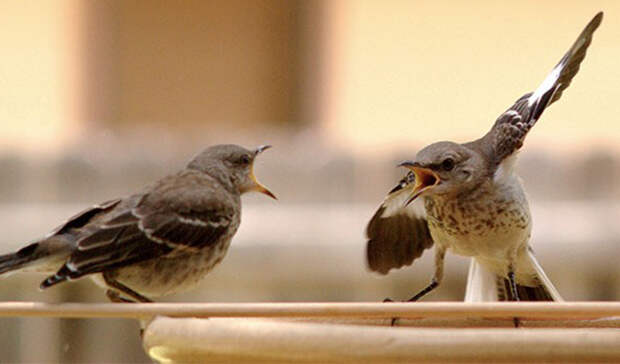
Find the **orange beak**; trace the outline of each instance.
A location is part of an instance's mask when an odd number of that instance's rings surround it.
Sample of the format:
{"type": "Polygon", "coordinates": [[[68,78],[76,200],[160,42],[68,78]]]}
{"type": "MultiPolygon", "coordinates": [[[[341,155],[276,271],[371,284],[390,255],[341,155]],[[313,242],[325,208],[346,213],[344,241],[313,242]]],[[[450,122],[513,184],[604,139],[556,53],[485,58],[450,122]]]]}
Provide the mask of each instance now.
{"type": "MultiPolygon", "coordinates": [[[[276,200],[277,200],[277,197],[268,189],[257,180],[254,173],[253,166],[250,172],[250,179],[254,182],[254,186],[252,190],[262,193],[276,200]]],[[[255,156],[272,147],[269,145],[263,145],[256,148],[255,152],[255,156]]]]}
{"type": "Polygon", "coordinates": [[[415,183],[412,191],[409,197],[405,202],[405,206],[409,205],[412,202],[423,192],[439,184],[440,180],[439,176],[435,172],[428,168],[422,167],[419,163],[410,161],[404,161],[397,166],[404,167],[410,169],[414,173],[415,177],[415,183]]]}

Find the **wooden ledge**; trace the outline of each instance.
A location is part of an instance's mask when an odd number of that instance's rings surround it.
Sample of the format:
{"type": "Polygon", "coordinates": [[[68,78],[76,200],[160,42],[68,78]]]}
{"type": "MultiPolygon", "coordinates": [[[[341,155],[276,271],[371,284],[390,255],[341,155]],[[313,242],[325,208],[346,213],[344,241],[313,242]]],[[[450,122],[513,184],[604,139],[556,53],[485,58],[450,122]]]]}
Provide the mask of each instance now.
{"type": "Polygon", "coordinates": [[[51,304],[32,302],[2,302],[0,306],[0,317],[50,317],[73,318],[127,318],[142,319],[158,316],[182,317],[250,317],[291,318],[325,317],[352,318],[389,318],[393,317],[412,318],[500,318],[523,317],[533,319],[593,319],[620,316],[620,302],[568,302],[556,303],[534,302],[501,302],[479,303],[447,302],[387,303],[208,303],[195,303],[97,304],[67,303],[51,304]]]}
{"type": "Polygon", "coordinates": [[[406,362],[524,362],[539,362],[620,361],[620,302],[573,302],[551,303],[529,302],[512,303],[500,302],[478,303],[448,302],[389,303],[163,303],[141,304],[90,304],[72,303],[50,304],[30,302],[0,302],[0,317],[113,318],[127,318],[139,320],[144,329],[143,344],[146,352],[155,360],[162,362],[326,362],[354,362],[377,363],[406,362]],[[522,328],[514,329],[512,317],[522,318],[522,328]],[[390,327],[391,317],[399,317],[398,327],[390,327]]]}
{"type": "Polygon", "coordinates": [[[613,362],[620,359],[620,332],[616,329],[500,328],[463,328],[457,329],[435,328],[404,328],[348,325],[328,323],[290,322],[273,319],[221,318],[202,319],[158,317],[146,327],[143,341],[146,352],[156,361],[170,363],[200,362],[205,363],[233,362],[237,363],[300,362],[342,363],[467,362],[613,362]]]}

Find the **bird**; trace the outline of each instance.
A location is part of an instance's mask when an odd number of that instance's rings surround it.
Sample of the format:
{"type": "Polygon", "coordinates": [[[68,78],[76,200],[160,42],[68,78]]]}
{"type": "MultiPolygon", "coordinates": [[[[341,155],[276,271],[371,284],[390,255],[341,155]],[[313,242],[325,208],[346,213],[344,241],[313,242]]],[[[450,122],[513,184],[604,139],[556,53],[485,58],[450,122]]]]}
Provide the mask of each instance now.
{"type": "Polygon", "coordinates": [[[141,192],[95,205],[73,216],[46,236],[31,243],[15,252],[0,256],[0,276],[20,271],[45,273],[49,276],[39,285],[42,290],[60,283],[88,276],[104,289],[111,302],[152,302],[153,298],[187,290],[193,287],[215,266],[222,261],[240,224],[241,206],[241,195],[247,192],[256,191],[276,199],[274,194],[256,180],[253,170],[255,158],[270,146],[264,145],[252,150],[230,144],[210,146],[197,155],[179,172],[169,175],[144,188],[141,192]]]}
{"type": "Polygon", "coordinates": [[[532,218],[523,186],[514,169],[518,153],[526,136],[547,107],[559,99],[577,73],[596,30],[602,22],[603,13],[599,12],[590,21],[574,43],[535,91],[525,94],[497,118],[490,130],[479,139],[464,143],[442,141],[431,144],[419,151],[413,160],[405,160],[397,166],[408,168],[407,173],[389,193],[369,221],[366,230],[366,259],[369,270],[382,274],[412,264],[427,249],[434,247],[434,272],[430,283],[407,301],[417,301],[438,287],[442,283],[446,251],[471,258],[466,301],[561,301],[562,298],[539,264],[529,243],[532,226],[532,218]]]}

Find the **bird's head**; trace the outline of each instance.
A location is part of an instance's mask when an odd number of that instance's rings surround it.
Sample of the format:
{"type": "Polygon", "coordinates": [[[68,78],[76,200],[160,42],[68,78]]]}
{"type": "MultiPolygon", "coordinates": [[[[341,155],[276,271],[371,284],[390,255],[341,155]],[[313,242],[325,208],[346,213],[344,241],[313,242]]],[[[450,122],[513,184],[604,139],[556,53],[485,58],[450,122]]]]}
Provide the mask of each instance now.
{"type": "Polygon", "coordinates": [[[253,168],[256,157],[265,150],[270,148],[270,145],[264,145],[252,150],[247,149],[237,145],[228,144],[226,145],[216,145],[208,148],[198,155],[188,164],[187,168],[198,170],[228,183],[235,189],[242,193],[253,191],[260,192],[277,200],[276,196],[258,181],[254,174],[253,168]]]}
{"type": "Polygon", "coordinates": [[[484,173],[484,162],[481,156],[471,149],[459,144],[451,142],[437,142],[426,147],[417,153],[415,160],[411,161],[404,161],[397,166],[409,168],[415,176],[415,182],[410,185],[410,195],[406,202],[407,205],[419,196],[444,195],[453,195],[475,187],[484,173]]]}

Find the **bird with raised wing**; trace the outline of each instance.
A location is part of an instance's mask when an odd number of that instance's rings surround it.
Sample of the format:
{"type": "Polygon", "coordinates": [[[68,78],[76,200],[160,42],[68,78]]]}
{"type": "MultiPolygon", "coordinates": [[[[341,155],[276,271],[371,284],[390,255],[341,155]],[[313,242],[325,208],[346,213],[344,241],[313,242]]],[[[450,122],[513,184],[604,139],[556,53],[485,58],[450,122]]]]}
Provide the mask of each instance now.
{"type": "Polygon", "coordinates": [[[270,146],[263,146],[251,150],[235,145],[217,145],[208,148],[191,160],[184,170],[163,178],[139,193],[123,198],[115,199],[92,207],[74,216],[45,237],[30,244],[14,253],[0,256],[0,275],[18,271],[40,272],[50,274],[39,286],[44,289],[62,282],[89,276],[105,289],[109,299],[115,302],[150,302],[152,298],[186,290],[194,286],[216,265],[224,258],[230,243],[240,224],[241,196],[244,192],[257,191],[276,199],[274,195],[255,179],[253,168],[255,158],[270,146]]]}
{"type": "Polygon", "coordinates": [[[392,189],[369,222],[367,228],[367,264],[372,271],[387,274],[390,270],[412,264],[427,249],[435,246],[435,270],[430,284],[412,297],[409,301],[416,301],[440,285],[443,275],[444,257],[447,250],[472,258],[466,299],[470,301],[481,300],[547,300],[560,301],[561,297],[539,265],[529,244],[532,220],[525,192],[514,168],[517,152],[521,147],[527,134],[548,106],[558,100],[578,71],[594,32],[602,22],[603,14],[599,12],[589,23],[559,62],[536,90],[521,97],[506,111],[499,116],[488,133],[478,140],[462,144],[446,141],[434,143],[419,151],[414,160],[403,162],[399,165],[410,170],[397,186],[392,189]]]}

